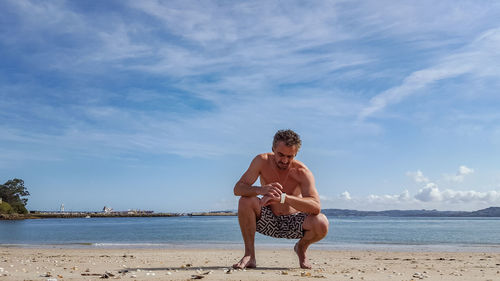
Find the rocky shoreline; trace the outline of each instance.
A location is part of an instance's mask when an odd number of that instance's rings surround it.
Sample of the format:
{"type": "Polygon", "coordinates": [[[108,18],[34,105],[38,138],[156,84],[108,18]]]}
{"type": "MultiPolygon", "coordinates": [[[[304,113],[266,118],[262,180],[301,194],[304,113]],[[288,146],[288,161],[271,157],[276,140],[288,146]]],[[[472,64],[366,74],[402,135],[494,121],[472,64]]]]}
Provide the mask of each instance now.
{"type": "Polygon", "coordinates": [[[19,214],[0,214],[0,220],[16,220],[33,219],[37,219],[37,218],[32,216],[28,214],[29,215],[19,214]]]}

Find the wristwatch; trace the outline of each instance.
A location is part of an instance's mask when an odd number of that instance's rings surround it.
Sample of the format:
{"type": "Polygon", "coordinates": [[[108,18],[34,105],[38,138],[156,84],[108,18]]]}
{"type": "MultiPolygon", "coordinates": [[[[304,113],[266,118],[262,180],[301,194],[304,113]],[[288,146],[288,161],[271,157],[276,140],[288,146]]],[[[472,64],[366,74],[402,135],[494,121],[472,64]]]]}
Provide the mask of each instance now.
{"type": "Polygon", "coordinates": [[[286,194],[287,193],[282,193],[280,199],[280,203],[283,204],[285,202],[286,194]]]}

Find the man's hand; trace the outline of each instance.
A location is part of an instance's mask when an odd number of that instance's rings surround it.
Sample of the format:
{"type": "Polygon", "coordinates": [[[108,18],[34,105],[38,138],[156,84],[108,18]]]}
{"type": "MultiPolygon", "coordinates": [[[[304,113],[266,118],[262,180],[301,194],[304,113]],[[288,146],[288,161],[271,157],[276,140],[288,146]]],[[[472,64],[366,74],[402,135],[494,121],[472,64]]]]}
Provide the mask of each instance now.
{"type": "Polygon", "coordinates": [[[260,206],[262,207],[278,203],[280,202],[280,196],[276,197],[275,196],[265,195],[260,201],[260,206]]]}
{"type": "Polygon", "coordinates": [[[275,182],[273,183],[272,183],[262,186],[259,194],[265,196],[277,197],[279,198],[281,196],[283,188],[280,183],[276,182],[275,182]]]}
{"type": "Polygon", "coordinates": [[[263,206],[267,206],[275,203],[279,203],[283,188],[278,182],[274,182],[267,185],[262,186],[261,189],[260,195],[264,195],[263,196],[260,201],[261,208],[263,206]]]}

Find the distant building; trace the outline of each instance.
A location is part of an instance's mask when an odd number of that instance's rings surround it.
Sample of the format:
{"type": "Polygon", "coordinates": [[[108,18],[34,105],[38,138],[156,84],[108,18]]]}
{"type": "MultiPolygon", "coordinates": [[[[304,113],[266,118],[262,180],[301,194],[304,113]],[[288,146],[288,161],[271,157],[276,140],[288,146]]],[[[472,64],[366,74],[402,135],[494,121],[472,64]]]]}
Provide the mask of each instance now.
{"type": "Polygon", "coordinates": [[[65,211],[64,206],[64,204],[65,203],[61,204],[60,208],[60,212],[64,212],[65,211]]]}
{"type": "Polygon", "coordinates": [[[103,212],[107,214],[108,214],[114,211],[113,210],[113,209],[109,207],[105,206],[104,205],[103,212]]]}

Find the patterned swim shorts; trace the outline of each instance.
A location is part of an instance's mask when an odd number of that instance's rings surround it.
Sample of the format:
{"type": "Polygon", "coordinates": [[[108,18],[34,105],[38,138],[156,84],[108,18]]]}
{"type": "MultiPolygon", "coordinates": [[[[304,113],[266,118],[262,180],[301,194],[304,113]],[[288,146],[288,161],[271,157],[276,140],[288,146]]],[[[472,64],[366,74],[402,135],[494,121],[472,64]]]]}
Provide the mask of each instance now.
{"type": "Polygon", "coordinates": [[[257,220],[257,226],[256,230],[260,233],[269,236],[277,238],[296,239],[301,239],[304,235],[304,231],[302,226],[307,215],[306,213],[296,213],[288,215],[284,215],[278,216],[274,214],[269,206],[265,206],[261,208],[261,214],[260,219],[257,220]]]}

